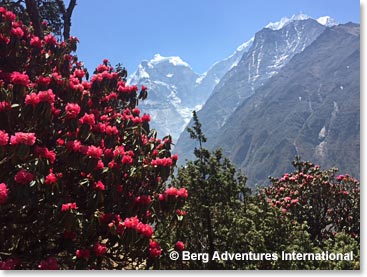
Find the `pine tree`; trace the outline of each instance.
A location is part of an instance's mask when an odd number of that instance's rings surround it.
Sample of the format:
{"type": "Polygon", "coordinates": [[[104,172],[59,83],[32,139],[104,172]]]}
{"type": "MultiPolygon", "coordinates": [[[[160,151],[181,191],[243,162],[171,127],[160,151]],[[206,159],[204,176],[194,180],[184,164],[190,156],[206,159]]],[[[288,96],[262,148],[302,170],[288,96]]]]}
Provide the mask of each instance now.
{"type": "MultiPolygon", "coordinates": [[[[228,250],[228,236],[232,229],[236,228],[236,216],[246,203],[246,199],[250,193],[250,189],[246,188],[246,177],[237,173],[233,164],[225,157],[220,149],[210,152],[204,148],[206,138],[202,131],[200,123],[196,112],[193,112],[193,118],[194,122],[193,129],[189,128],[190,137],[198,142],[198,148],[195,148],[194,152],[196,160],[188,162],[186,166],[179,169],[177,177],[172,183],[185,184],[189,192],[186,208],[187,215],[184,221],[183,227],[180,231],[182,236],[186,239],[188,248],[191,252],[202,253],[208,253],[211,258],[215,250],[228,250]]],[[[194,260],[189,268],[201,268],[212,269],[223,267],[210,258],[208,263],[204,264],[199,260],[196,264],[194,260]]]]}

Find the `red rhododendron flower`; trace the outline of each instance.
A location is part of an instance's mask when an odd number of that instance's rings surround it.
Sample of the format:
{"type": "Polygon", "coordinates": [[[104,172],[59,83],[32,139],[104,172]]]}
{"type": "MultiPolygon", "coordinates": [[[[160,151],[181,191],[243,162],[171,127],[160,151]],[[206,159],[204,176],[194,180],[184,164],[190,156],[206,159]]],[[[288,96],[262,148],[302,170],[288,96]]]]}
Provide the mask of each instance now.
{"type": "Polygon", "coordinates": [[[48,86],[51,82],[51,78],[49,77],[39,76],[37,80],[37,84],[43,86],[48,86]]]}
{"type": "Polygon", "coordinates": [[[151,161],[151,165],[154,166],[161,166],[168,167],[172,166],[173,162],[172,164],[172,159],[170,158],[158,158],[156,159],[151,161]]]}
{"type": "Polygon", "coordinates": [[[62,204],[61,211],[63,212],[71,210],[76,210],[78,208],[75,202],[74,203],[70,203],[62,204]]]}
{"type": "Polygon", "coordinates": [[[51,258],[51,257],[46,260],[42,260],[38,267],[41,270],[58,270],[59,268],[57,261],[55,258],[51,258]]]}
{"type": "Polygon", "coordinates": [[[16,16],[13,12],[9,11],[6,11],[4,15],[4,18],[7,20],[12,22],[15,21],[16,17],[16,16]]]}
{"type": "Polygon", "coordinates": [[[101,256],[105,254],[107,251],[107,246],[106,248],[105,244],[101,244],[98,242],[97,242],[94,247],[94,250],[97,256],[101,256]]]}
{"type": "Polygon", "coordinates": [[[36,106],[38,103],[39,105],[40,100],[39,96],[35,93],[31,93],[31,94],[26,95],[25,100],[25,105],[29,105],[36,106]]]}
{"type": "Polygon", "coordinates": [[[103,153],[103,150],[99,147],[94,146],[92,145],[93,146],[88,146],[88,149],[86,154],[91,157],[99,159],[99,157],[100,159],[103,153]]]}
{"type": "Polygon", "coordinates": [[[55,174],[53,173],[51,173],[47,175],[45,179],[45,184],[49,185],[53,184],[57,182],[57,178],[55,174]]]}
{"type": "Polygon", "coordinates": [[[94,186],[95,189],[98,190],[103,191],[105,190],[105,186],[101,181],[97,181],[94,186]]]}
{"type": "Polygon", "coordinates": [[[128,165],[133,163],[133,159],[132,157],[128,155],[124,155],[121,161],[123,163],[121,164],[126,164],[128,165]]]}
{"type": "Polygon", "coordinates": [[[7,187],[5,183],[1,183],[0,186],[0,205],[5,203],[7,201],[8,197],[8,192],[9,192],[7,187]]]}
{"type": "Polygon", "coordinates": [[[35,36],[33,36],[30,41],[30,45],[33,47],[41,48],[42,46],[42,42],[39,37],[35,36]]]}
{"type": "Polygon", "coordinates": [[[136,231],[147,237],[151,237],[153,233],[153,229],[151,225],[142,223],[141,221],[136,227],[136,231]]]}
{"type": "Polygon", "coordinates": [[[86,124],[90,126],[94,125],[95,123],[95,118],[94,114],[89,114],[86,113],[79,119],[79,123],[82,124],[86,124]]]}
{"type": "Polygon", "coordinates": [[[79,114],[81,109],[79,105],[74,103],[68,103],[65,108],[66,114],[66,118],[70,119],[72,118],[76,118],[78,114],[79,114]]]}
{"type": "Polygon", "coordinates": [[[136,107],[132,110],[132,113],[137,116],[140,114],[140,109],[136,107]]]}
{"type": "Polygon", "coordinates": [[[287,197],[289,196],[285,197],[284,196],[284,201],[289,202],[291,199],[291,197],[287,197]]]}
{"type": "Polygon", "coordinates": [[[11,109],[11,104],[5,101],[1,101],[0,104],[0,112],[7,111],[11,109]]]}
{"type": "Polygon", "coordinates": [[[149,122],[151,119],[149,114],[144,114],[141,119],[142,119],[143,122],[149,122]]]}
{"type": "Polygon", "coordinates": [[[8,144],[9,139],[9,135],[4,131],[0,130],[0,146],[4,146],[8,144]]]}
{"type": "Polygon", "coordinates": [[[179,241],[177,241],[175,245],[175,249],[179,251],[183,251],[185,248],[185,246],[183,242],[179,241]]]}
{"type": "Polygon", "coordinates": [[[0,42],[4,43],[5,44],[9,44],[10,42],[10,38],[7,38],[9,37],[2,35],[4,34],[0,34],[0,42]]]}
{"type": "Polygon", "coordinates": [[[46,90],[48,91],[40,91],[38,94],[40,102],[47,102],[51,104],[54,103],[55,99],[55,96],[52,90],[50,89],[46,90]]]}
{"type": "Polygon", "coordinates": [[[13,83],[15,85],[20,85],[27,86],[29,83],[30,82],[29,77],[27,74],[23,74],[15,71],[16,72],[11,73],[10,78],[11,83],[13,83]]]}
{"type": "Polygon", "coordinates": [[[50,34],[46,36],[45,35],[44,40],[46,44],[55,45],[57,44],[56,38],[50,34]]]}
{"type": "Polygon", "coordinates": [[[19,264],[19,260],[14,259],[10,258],[8,260],[7,258],[4,262],[0,262],[0,270],[14,270],[19,264]]]}
{"type": "Polygon", "coordinates": [[[89,249],[79,249],[77,250],[76,251],[76,257],[78,258],[89,259],[91,254],[89,249]]]}
{"type": "Polygon", "coordinates": [[[80,152],[81,150],[81,146],[82,146],[80,141],[76,140],[72,141],[70,141],[66,143],[66,148],[72,151],[76,152],[80,152]]]}
{"type": "Polygon", "coordinates": [[[177,192],[177,196],[183,198],[187,198],[188,196],[188,192],[186,188],[180,188],[177,192]]]}
{"type": "Polygon", "coordinates": [[[95,169],[103,169],[104,168],[104,164],[102,160],[98,160],[97,164],[95,169]]]}
{"type": "Polygon", "coordinates": [[[15,182],[24,185],[29,184],[34,178],[33,174],[23,169],[20,169],[16,174],[14,178],[15,182]]]}
{"type": "Polygon", "coordinates": [[[16,28],[12,28],[10,34],[16,37],[21,38],[23,37],[24,33],[25,32],[21,29],[23,28],[17,27],[16,28]]]}
{"type": "Polygon", "coordinates": [[[79,78],[83,78],[85,74],[85,72],[81,69],[76,69],[74,72],[74,76],[75,76],[79,78]]]}
{"type": "Polygon", "coordinates": [[[137,226],[140,221],[139,220],[136,216],[134,217],[126,218],[124,221],[124,225],[127,229],[128,228],[136,229],[137,226]]]}
{"type": "Polygon", "coordinates": [[[173,187],[169,187],[171,188],[167,188],[165,192],[166,195],[171,196],[176,196],[178,191],[177,188],[173,187]]]}
{"type": "Polygon", "coordinates": [[[149,249],[150,257],[154,258],[159,257],[162,253],[162,251],[158,242],[154,241],[150,241],[149,245],[149,249]]]}
{"type": "Polygon", "coordinates": [[[293,199],[292,201],[291,199],[291,204],[295,204],[299,202],[299,199],[293,199]]]}
{"type": "Polygon", "coordinates": [[[118,133],[118,128],[117,130],[116,126],[106,126],[106,127],[105,131],[107,135],[117,135],[118,133]]]}
{"type": "Polygon", "coordinates": [[[11,136],[10,141],[10,142],[12,145],[23,144],[28,145],[30,146],[35,144],[36,138],[35,134],[33,133],[28,133],[18,132],[13,136],[11,136]]]}

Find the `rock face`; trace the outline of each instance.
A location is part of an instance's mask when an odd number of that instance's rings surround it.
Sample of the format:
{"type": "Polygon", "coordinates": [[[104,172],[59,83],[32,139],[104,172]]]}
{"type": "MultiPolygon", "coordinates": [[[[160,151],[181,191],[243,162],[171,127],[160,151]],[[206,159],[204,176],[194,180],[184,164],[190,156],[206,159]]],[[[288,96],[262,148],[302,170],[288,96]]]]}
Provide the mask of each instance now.
{"type": "MultiPolygon", "coordinates": [[[[207,147],[212,148],[219,132],[226,123],[228,119],[244,100],[253,95],[257,89],[265,84],[269,79],[277,74],[294,56],[303,51],[325,30],[325,26],[306,16],[302,15],[291,19],[283,18],[279,23],[270,23],[267,27],[256,33],[253,43],[247,53],[245,53],[239,63],[224,75],[203,107],[198,113],[199,118],[202,123],[204,132],[208,138],[208,142],[207,147]]],[[[193,158],[192,150],[195,146],[193,141],[189,137],[188,132],[183,132],[178,140],[176,150],[181,156],[180,162],[193,158]]]]}
{"type": "Polygon", "coordinates": [[[139,105],[144,112],[150,114],[152,118],[152,127],[156,129],[159,136],[171,135],[175,142],[192,117],[192,111],[200,109],[225,73],[231,68],[237,65],[243,54],[248,50],[252,43],[252,39],[237,48],[233,54],[227,58],[214,64],[208,71],[202,74],[195,73],[190,66],[179,57],[166,57],[156,54],[152,60],[142,62],[128,80],[128,83],[148,86],[149,97],[139,105]]]}
{"type": "MultiPolygon", "coordinates": [[[[253,94],[238,105],[214,136],[209,136],[207,141],[211,141],[211,148],[222,147],[225,153],[249,178],[249,185],[262,184],[266,181],[268,175],[279,176],[283,173],[291,170],[290,162],[297,155],[318,164],[324,168],[337,167],[343,173],[348,173],[359,178],[360,128],[360,25],[349,23],[325,29],[313,42],[300,53],[296,55],[271,78],[264,85],[256,87],[253,94]]],[[[235,76],[243,80],[248,76],[235,76]]],[[[247,56],[251,56],[251,49],[247,56]]]]}

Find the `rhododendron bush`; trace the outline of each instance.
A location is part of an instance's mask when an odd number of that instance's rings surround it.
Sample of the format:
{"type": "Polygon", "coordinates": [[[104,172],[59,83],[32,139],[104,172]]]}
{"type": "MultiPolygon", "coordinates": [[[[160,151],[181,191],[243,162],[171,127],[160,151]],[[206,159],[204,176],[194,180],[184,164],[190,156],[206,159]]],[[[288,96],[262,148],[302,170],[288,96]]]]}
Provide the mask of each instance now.
{"type": "Polygon", "coordinates": [[[150,116],[141,112],[137,106],[138,99],[146,96],[146,88],[126,85],[126,71],[119,67],[114,70],[106,59],[89,80],[86,69],[73,53],[76,49],[77,39],[73,37],[66,42],[58,42],[52,34],[48,34],[42,39],[34,35],[32,28],[17,21],[13,13],[0,6],[0,269],[83,269],[151,267],[161,256],[167,255],[167,247],[174,248],[177,241],[161,243],[162,234],[156,234],[154,230],[164,223],[164,230],[173,234],[178,218],[176,210],[181,208],[188,194],[184,188],[167,188],[166,183],[178,158],[170,152],[171,140],[169,136],[160,141],[149,127],[150,116]]]}
{"type": "Polygon", "coordinates": [[[259,197],[264,199],[269,205],[278,208],[284,215],[296,220],[300,223],[307,222],[312,240],[322,242],[327,239],[332,238],[339,232],[343,232],[349,235],[353,238],[359,241],[360,229],[360,184],[358,180],[348,175],[336,175],[336,169],[325,170],[321,170],[319,166],[315,165],[310,162],[304,162],[297,159],[292,164],[298,169],[292,173],[286,173],[280,178],[273,178],[271,185],[263,190],[259,197]]]}

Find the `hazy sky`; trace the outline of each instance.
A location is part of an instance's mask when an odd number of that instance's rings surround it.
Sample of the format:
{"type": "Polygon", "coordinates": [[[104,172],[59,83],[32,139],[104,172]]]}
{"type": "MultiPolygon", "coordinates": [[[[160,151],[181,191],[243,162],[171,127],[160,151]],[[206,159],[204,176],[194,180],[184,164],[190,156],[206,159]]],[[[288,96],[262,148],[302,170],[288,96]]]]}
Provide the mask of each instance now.
{"type": "Polygon", "coordinates": [[[163,56],[178,56],[191,65],[194,71],[198,73],[203,73],[215,62],[229,56],[240,45],[269,23],[278,21],[283,17],[290,17],[301,12],[317,19],[322,16],[329,15],[340,23],[353,22],[360,23],[360,0],[208,0],[108,0],[104,1],[96,0],[79,0],[74,12],[72,20],[72,35],[77,36],[80,41],[77,53],[80,59],[84,61],[90,72],[105,58],[109,59],[113,65],[121,62],[131,74],[142,60],[149,60],[153,58],[154,54],[159,53],[163,56]]]}

